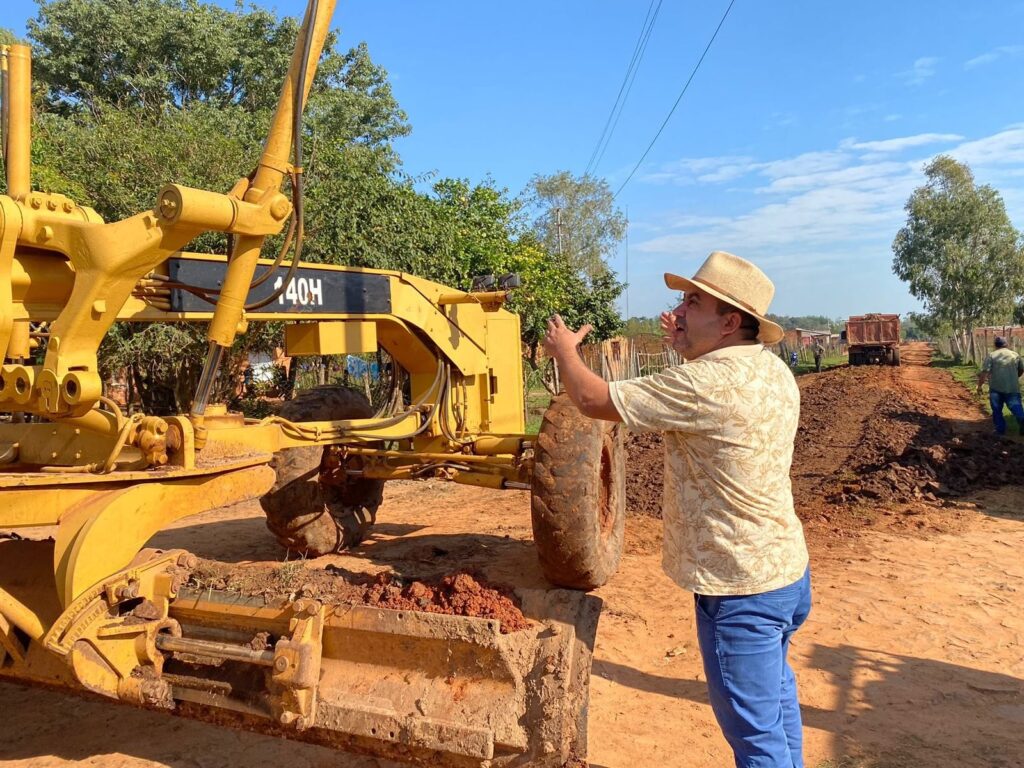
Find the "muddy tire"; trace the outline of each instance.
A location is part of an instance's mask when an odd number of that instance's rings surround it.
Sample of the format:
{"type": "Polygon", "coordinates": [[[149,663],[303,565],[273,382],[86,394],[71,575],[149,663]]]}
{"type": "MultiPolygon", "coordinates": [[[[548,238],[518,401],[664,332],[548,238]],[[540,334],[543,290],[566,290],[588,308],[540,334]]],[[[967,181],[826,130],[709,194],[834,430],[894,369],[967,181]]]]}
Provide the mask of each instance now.
{"type": "Polygon", "coordinates": [[[566,394],[554,397],[544,416],[536,444],[531,504],[533,532],[543,573],[548,580],[558,586],[587,590],[602,586],[616,571],[622,554],[625,511],[625,468],[624,429],[621,424],[590,419],[582,415],[566,394]]]}
{"type": "Polygon", "coordinates": [[[893,350],[892,363],[890,363],[894,366],[901,366],[900,353],[900,348],[894,348],[893,350]]]}
{"type": "MultiPolygon", "coordinates": [[[[375,521],[376,513],[382,499],[383,480],[351,477],[344,485],[320,483],[320,468],[325,448],[318,446],[284,449],[276,454],[270,464],[277,474],[274,487],[259,500],[267,516],[267,526],[283,547],[305,556],[316,556],[341,551],[357,545],[365,538],[375,521]]],[[[301,392],[292,400],[284,402],[278,414],[291,421],[318,421],[371,417],[373,413],[368,401],[360,392],[340,386],[327,386],[301,392]]]]}

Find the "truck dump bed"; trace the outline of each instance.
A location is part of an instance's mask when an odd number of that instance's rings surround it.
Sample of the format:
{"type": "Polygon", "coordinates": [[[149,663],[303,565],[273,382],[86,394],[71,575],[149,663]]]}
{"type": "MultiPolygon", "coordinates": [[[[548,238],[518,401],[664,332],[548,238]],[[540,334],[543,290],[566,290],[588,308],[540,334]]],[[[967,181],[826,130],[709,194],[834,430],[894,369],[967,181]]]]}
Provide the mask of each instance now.
{"type": "Polygon", "coordinates": [[[863,345],[889,345],[898,344],[900,340],[900,329],[899,314],[869,314],[860,316],[851,316],[847,323],[847,341],[850,346],[863,345]]]}
{"type": "Polygon", "coordinates": [[[900,355],[899,346],[901,333],[899,315],[874,313],[860,316],[851,316],[847,322],[846,331],[850,365],[878,364],[900,366],[900,355]]]}

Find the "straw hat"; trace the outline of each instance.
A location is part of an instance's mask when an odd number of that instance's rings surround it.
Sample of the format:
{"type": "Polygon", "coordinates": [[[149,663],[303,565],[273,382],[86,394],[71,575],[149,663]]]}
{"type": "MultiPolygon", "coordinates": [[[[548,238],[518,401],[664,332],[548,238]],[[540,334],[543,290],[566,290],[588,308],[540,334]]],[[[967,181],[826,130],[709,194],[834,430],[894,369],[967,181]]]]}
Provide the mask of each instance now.
{"type": "Polygon", "coordinates": [[[774,286],[770,279],[755,265],[735,255],[721,251],[713,251],[691,280],[668,272],[664,274],[666,285],[670,288],[683,291],[701,290],[755,317],[760,323],[758,340],[768,345],[780,341],[784,335],[782,327],[764,317],[774,294],[774,286]]]}

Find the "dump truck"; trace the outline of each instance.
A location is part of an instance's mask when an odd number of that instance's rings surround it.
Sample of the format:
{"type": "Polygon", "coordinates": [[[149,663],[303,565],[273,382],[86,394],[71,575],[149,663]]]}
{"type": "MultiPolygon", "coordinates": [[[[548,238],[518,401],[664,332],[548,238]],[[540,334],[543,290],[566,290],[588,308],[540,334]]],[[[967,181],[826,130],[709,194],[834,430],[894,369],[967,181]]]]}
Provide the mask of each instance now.
{"type": "Polygon", "coordinates": [[[258,166],[226,192],[168,184],[155,191],[153,208],[113,223],[63,194],[31,188],[31,60],[28,46],[3,47],[3,130],[7,193],[0,196],[0,448],[0,677],[72,689],[140,705],[422,765],[463,766],[558,766],[585,753],[590,663],[601,602],[587,592],[613,575],[621,554],[624,513],[624,438],[618,425],[584,419],[564,395],[553,398],[538,435],[525,434],[519,317],[503,308],[515,279],[465,291],[399,272],[302,263],[302,113],[335,3],[310,0],[258,166]],[[195,583],[196,557],[186,551],[147,548],[150,537],[173,522],[209,509],[259,497],[270,531],[287,550],[310,558],[358,545],[374,524],[385,481],[425,477],[529,494],[539,566],[553,588],[515,590],[527,627],[510,633],[496,619],[401,610],[296,596],[254,598],[195,583]],[[272,416],[251,420],[213,400],[214,384],[225,354],[248,322],[283,321],[288,356],[388,353],[395,396],[375,411],[360,393],[337,386],[301,392],[272,416]],[[100,341],[117,321],[204,323],[209,351],[188,414],[125,413],[105,392],[96,357],[100,341]],[[231,252],[219,257],[180,250],[203,232],[227,233],[231,252]],[[284,245],[275,258],[262,258],[264,240],[285,231],[284,245]]]}
{"type": "Polygon", "coordinates": [[[874,313],[860,316],[851,316],[847,321],[844,335],[848,348],[849,362],[850,366],[874,364],[900,366],[900,323],[898,314],[884,314],[874,313]]]}

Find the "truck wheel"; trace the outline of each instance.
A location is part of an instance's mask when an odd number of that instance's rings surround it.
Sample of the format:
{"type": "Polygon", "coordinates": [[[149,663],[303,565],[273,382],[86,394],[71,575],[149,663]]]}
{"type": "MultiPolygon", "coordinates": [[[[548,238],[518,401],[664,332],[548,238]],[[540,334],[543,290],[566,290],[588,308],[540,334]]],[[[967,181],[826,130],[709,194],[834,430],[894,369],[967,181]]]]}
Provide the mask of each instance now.
{"type": "Polygon", "coordinates": [[[901,366],[900,357],[900,348],[894,348],[893,353],[892,361],[892,365],[897,366],[901,366]]]}
{"type": "MultiPolygon", "coordinates": [[[[328,484],[320,482],[320,468],[325,448],[318,446],[283,449],[275,455],[270,464],[277,474],[274,487],[259,500],[267,516],[267,526],[283,547],[306,556],[316,556],[341,551],[359,544],[369,532],[382,499],[383,480],[352,477],[343,484],[328,484]]],[[[289,421],[320,421],[369,417],[374,414],[363,393],[340,386],[327,386],[301,392],[293,400],[285,401],[278,414],[289,421]]]]}
{"type": "Polygon", "coordinates": [[[589,419],[581,414],[566,394],[560,394],[553,399],[544,416],[536,444],[531,503],[533,532],[543,573],[548,580],[558,586],[587,590],[602,586],[616,572],[622,553],[625,511],[625,457],[623,427],[618,423],[589,419]]]}

